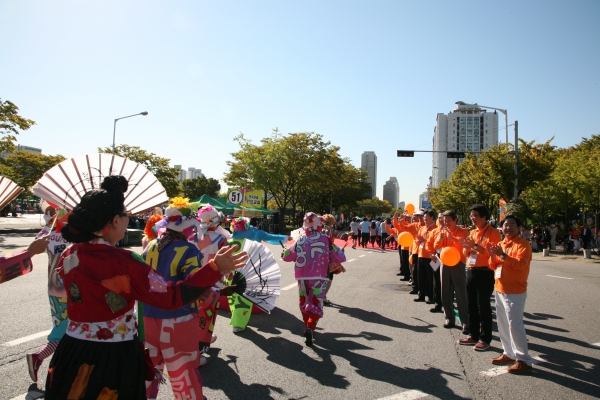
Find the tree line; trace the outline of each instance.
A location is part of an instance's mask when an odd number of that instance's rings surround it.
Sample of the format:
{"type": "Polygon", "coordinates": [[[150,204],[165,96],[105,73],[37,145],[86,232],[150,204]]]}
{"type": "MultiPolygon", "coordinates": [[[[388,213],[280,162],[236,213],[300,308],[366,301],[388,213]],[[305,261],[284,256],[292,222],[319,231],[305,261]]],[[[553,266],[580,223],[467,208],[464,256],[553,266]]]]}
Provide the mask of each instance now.
{"type": "Polygon", "coordinates": [[[461,216],[463,223],[468,223],[468,208],[475,203],[484,204],[491,210],[498,210],[500,198],[507,201],[508,212],[517,215],[529,224],[561,224],[568,226],[575,224],[584,224],[584,215],[594,215],[597,227],[600,210],[600,135],[593,135],[588,139],[584,137],[580,143],[565,149],[551,145],[553,138],[543,143],[519,140],[518,163],[518,199],[513,199],[514,171],[514,146],[510,144],[500,144],[478,154],[468,152],[449,179],[443,180],[437,188],[429,188],[429,196],[433,207],[437,210],[455,209],[461,216]]]}

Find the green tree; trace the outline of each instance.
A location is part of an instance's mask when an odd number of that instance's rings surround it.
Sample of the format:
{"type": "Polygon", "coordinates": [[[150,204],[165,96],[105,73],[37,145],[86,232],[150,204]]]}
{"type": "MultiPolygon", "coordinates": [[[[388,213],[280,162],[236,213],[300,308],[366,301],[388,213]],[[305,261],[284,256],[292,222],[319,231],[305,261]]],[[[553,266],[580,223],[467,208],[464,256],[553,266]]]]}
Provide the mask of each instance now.
{"type": "Polygon", "coordinates": [[[98,148],[99,153],[115,154],[121,157],[127,158],[144,166],[151,172],[152,172],[165,189],[168,197],[175,197],[181,195],[181,186],[177,179],[180,169],[169,166],[170,159],[160,157],[153,153],[150,153],[137,146],[131,146],[123,144],[116,146],[114,153],[112,147],[98,148]]]}
{"type": "Polygon", "coordinates": [[[232,155],[234,160],[227,162],[229,170],[225,175],[225,182],[231,187],[250,187],[262,190],[270,196],[280,213],[280,226],[283,227],[283,218],[286,208],[291,206],[294,210],[322,212],[327,211],[334,207],[338,209],[346,202],[356,201],[358,195],[352,192],[351,187],[364,194],[366,181],[365,175],[354,170],[349,160],[340,157],[339,148],[324,141],[322,136],[311,132],[291,133],[287,135],[280,134],[275,128],[270,137],[262,139],[260,145],[256,145],[245,138],[242,134],[235,138],[241,149],[232,155]]]}
{"type": "Polygon", "coordinates": [[[14,152],[16,148],[14,142],[17,140],[15,135],[19,135],[19,130],[28,130],[31,126],[36,124],[35,121],[22,117],[18,114],[19,108],[13,103],[7,100],[3,101],[0,98],[0,154],[6,152],[14,152]]]}
{"type": "Polygon", "coordinates": [[[62,155],[53,156],[21,151],[16,151],[0,161],[2,165],[2,174],[14,181],[14,182],[28,191],[43,175],[48,170],[65,159],[62,155]]]}
{"type": "Polygon", "coordinates": [[[205,194],[211,197],[218,197],[221,186],[217,180],[213,178],[206,178],[205,176],[201,176],[193,179],[185,179],[180,182],[183,188],[183,193],[184,197],[191,199],[195,199],[205,194]]]}
{"type": "Polygon", "coordinates": [[[371,199],[362,200],[358,202],[359,209],[358,213],[360,216],[374,218],[380,216],[385,213],[390,214],[393,208],[390,203],[386,200],[381,200],[376,196],[371,199]]]}

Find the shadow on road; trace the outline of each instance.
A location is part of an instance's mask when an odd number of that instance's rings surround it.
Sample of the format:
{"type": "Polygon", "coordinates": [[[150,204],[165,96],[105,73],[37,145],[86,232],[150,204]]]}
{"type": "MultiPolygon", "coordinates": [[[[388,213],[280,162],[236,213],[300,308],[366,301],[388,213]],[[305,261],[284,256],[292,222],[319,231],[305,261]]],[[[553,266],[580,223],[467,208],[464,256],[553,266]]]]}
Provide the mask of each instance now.
{"type": "MultiPolygon", "coordinates": [[[[429,394],[446,399],[463,399],[447,387],[447,376],[462,380],[463,376],[432,367],[421,369],[404,368],[356,352],[368,351],[372,348],[353,339],[372,341],[392,341],[393,338],[373,332],[362,332],[358,334],[330,333],[318,330],[315,336],[315,346],[309,350],[305,348],[304,339],[301,335],[303,331],[303,324],[297,317],[281,309],[275,309],[270,316],[253,314],[250,327],[238,335],[255,345],[267,354],[267,359],[277,365],[303,374],[320,385],[340,389],[349,389],[350,383],[347,377],[336,373],[337,367],[332,357],[339,357],[348,361],[355,369],[356,373],[370,380],[385,382],[406,389],[417,389],[429,394]],[[277,335],[286,330],[298,335],[298,341],[291,341],[281,336],[265,338],[260,332],[266,332],[277,335]]],[[[281,389],[272,387],[259,388],[243,384],[236,375],[235,356],[226,354],[227,361],[222,359],[216,363],[211,362],[211,370],[218,364],[219,370],[215,370],[213,381],[212,373],[204,378],[205,386],[224,390],[229,399],[270,398],[266,391],[273,390],[281,394],[281,389]],[[224,389],[223,381],[230,382],[224,389]],[[221,368],[230,370],[222,372],[221,368]]],[[[424,327],[408,325],[391,320],[376,313],[348,307],[336,306],[342,312],[367,323],[383,324],[401,329],[407,329],[419,332],[430,332],[432,325],[424,327]]]]}
{"type": "Polygon", "coordinates": [[[433,331],[430,329],[436,326],[424,321],[416,319],[426,325],[409,325],[402,322],[385,317],[375,312],[357,308],[343,306],[335,304],[328,308],[338,309],[340,313],[345,314],[349,316],[360,320],[367,323],[376,324],[402,329],[405,329],[421,333],[430,333],[433,331]]]}

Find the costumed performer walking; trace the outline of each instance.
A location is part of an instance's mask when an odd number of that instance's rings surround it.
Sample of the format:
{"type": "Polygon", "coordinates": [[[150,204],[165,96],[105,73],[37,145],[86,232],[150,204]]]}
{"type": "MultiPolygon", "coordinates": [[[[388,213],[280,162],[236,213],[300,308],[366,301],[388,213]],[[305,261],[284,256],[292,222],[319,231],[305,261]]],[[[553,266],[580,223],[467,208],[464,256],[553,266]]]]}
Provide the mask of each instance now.
{"type": "MultiPolygon", "coordinates": [[[[322,218],[323,223],[325,228],[325,233],[329,239],[330,246],[333,246],[336,250],[340,249],[334,244],[334,239],[338,238],[344,241],[348,241],[348,234],[340,232],[335,228],[336,224],[336,221],[334,216],[330,214],[325,214],[322,218]]],[[[332,303],[327,299],[327,295],[331,287],[333,280],[334,275],[344,272],[346,272],[346,270],[341,263],[334,263],[329,265],[329,270],[328,274],[329,282],[325,291],[323,303],[326,305],[331,305],[332,303]]]]}
{"type": "Polygon", "coordinates": [[[44,219],[46,223],[42,230],[38,233],[37,238],[49,236],[49,241],[46,250],[48,257],[48,293],[52,322],[52,329],[47,338],[47,342],[39,351],[27,354],[26,359],[30,376],[33,381],[37,383],[38,377],[38,371],[44,360],[54,353],[67,328],[67,295],[61,279],[57,276],[56,267],[61,254],[70,243],[65,240],[60,233],[63,226],[66,222],[68,215],[65,210],[59,210],[58,214],[53,206],[46,203],[46,207],[44,207],[44,219]]]}
{"type": "Polygon", "coordinates": [[[317,323],[323,316],[323,300],[329,281],[328,275],[330,264],[341,263],[347,260],[342,250],[334,251],[330,245],[328,237],[322,233],[322,219],[313,212],[305,214],[303,227],[304,233],[293,244],[290,248],[286,248],[281,254],[284,261],[295,262],[295,278],[298,282],[299,290],[299,305],[305,327],[304,335],[306,339],[305,344],[309,346],[313,346],[313,338],[317,323]]]}
{"type": "Polygon", "coordinates": [[[211,263],[185,279],[174,284],[166,281],[136,254],[122,248],[115,248],[116,242],[123,238],[128,224],[128,216],[124,204],[124,193],[128,188],[128,181],[122,176],[108,176],[102,181],[101,188],[88,191],[74,209],[61,233],[67,241],[74,243],[65,250],[59,259],[57,271],[67,291],[68,328],[50,363],[45,390],[45,399],[91,399],[117,397],[124,399],[146,399],[145,378],[152,379],[154,368],[147,375],[142,346],[138,339],[136,323],[133,311],[136,299],[156,307],[172,310],[179,309],[194,301],[219,280],[222,274],[245,265],[247,255],[242,252],[234,256],[234,248],[221,251],[211,263]]]}
{"type": "MultiPolygon", "coordinates": [[[[221,248],[228,247],[227,240],[231,238],[231,234],[220,225],[225,221],[224,215],[213,207],[209,205],[198,210],[198,218],[200,225],[197,231],[197,245],[203,256],[201,265],[205,265],[212,260],[221,248]]],[[[233,286],[225,286],[220,289],[215,287],[202,298],[205,299],[197,304],[199,319],[199,349],[201,354],[199,364],[201,367],[207,364],[208,360],[205,356],[208,352],[211,344],[217,340],[217,335],[213,334],[217,316],[217,309],[219,308],[221,295],[227,296],[233,293],[233,286]]]]}
{"type": "MultiPolygon", "coordinates": [[[[270,234],[253,226],[258,224],[258,219],[253,219],[249,222],[247,218],[241,217],[232,219],[231,225],[232,239],[242,238],[259,242],[263,241],[270,244],[277,245],[288,241],[289,237],[285,235],[270,234]]],[[[232,326],[233,333],[237,333],[243,331],[248,325],[253,307],[253,303],[237,293],[229,295],[228,302],[232,314],[230,323],[232,326]]],[[[227,277],[226,284],[229,285],[232,283],[233,273],[227,277]]]]}

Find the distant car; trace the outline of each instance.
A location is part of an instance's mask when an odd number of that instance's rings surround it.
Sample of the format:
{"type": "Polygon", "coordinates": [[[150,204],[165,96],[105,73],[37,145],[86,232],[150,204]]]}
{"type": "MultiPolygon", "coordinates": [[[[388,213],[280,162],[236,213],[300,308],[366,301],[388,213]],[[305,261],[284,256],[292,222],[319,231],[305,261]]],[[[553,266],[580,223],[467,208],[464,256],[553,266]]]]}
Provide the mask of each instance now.
{"type": "Polygon", "coordinates": [[[123,247],[127,246],[128,242],[128,233],[129,232],[125,231],[125,234],[123,238],[116,243],[116,247],[123,247]]]}

